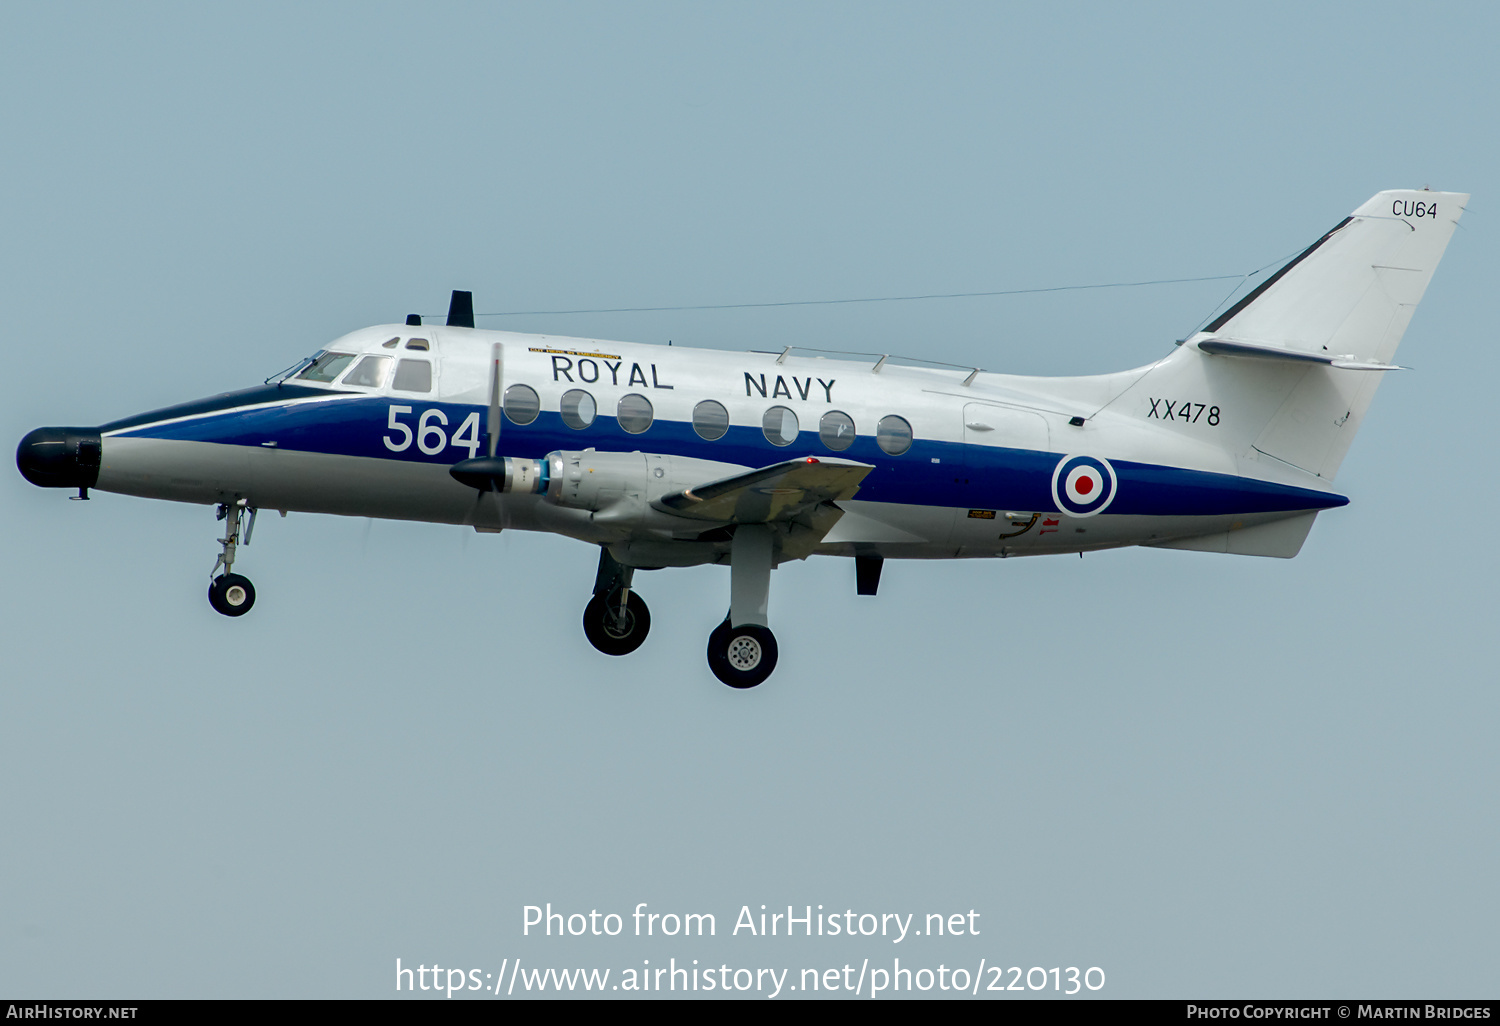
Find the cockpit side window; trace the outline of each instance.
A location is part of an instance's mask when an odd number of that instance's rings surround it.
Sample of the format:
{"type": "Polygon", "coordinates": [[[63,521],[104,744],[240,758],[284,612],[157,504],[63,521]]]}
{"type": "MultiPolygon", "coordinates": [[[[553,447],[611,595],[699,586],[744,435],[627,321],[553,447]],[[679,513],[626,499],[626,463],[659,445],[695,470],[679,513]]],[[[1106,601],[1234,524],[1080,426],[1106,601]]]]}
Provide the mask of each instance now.
{"type": "Polygon", "coordinates": [[[391,361],[389,357],[372,355],[361,359],[345,377],[342,384],[378,388],[384,383],[391,361]]]}
{"type": "Polygon", "coordinates": [[[353,354],[325,352],[316,357],[311,365],[296,376],[300,379],[321,382],[332,382],[354,358],[353,354]]]}
{"type": "Polygon", "coordinates": [[[430,392],[432,387],[432,373],[431,364],[428,360],[408,359],[400,359],[398,363],[392,387],[396,390],[414,392],[430,392]]]}
{"type": "Polygon", "coordinates": [[[406,343],[405,348],[409,350],[418,350],[425,351],[429,350],[429,341],[424,338],[410,338],[406,343]]]}

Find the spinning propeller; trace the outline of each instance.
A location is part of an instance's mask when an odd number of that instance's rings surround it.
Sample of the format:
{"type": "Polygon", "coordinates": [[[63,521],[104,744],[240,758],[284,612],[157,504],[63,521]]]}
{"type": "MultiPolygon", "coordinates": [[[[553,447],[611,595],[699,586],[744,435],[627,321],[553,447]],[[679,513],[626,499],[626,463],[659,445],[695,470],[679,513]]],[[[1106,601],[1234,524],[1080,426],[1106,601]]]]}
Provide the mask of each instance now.
{"type": "MultiPolygon", "coordinates": [[[[503,378],[503,346],[497,342],[492,345],[489,406],[487,418],[487,455],[462,461],[450,468],[450,475],[461,483],[483,492],[505,490],[506,460],[497,456],[502,420],[503,378]]],[[[447,322],[449,326],[474,327],[472,293],[455,290],[452,294],[447,322]]]]}

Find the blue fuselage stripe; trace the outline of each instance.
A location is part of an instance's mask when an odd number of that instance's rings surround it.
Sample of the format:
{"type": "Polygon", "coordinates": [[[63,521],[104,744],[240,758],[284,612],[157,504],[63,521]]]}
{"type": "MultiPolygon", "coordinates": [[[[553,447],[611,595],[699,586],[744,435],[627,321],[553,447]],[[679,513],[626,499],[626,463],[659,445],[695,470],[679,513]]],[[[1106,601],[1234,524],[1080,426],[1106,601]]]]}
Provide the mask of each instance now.
{"type": "MultiPolygon", "coordinates": [[[[503,424],[500,455],[535,459],[555,450],[645,451],[758,467],[803,455],[832,455],[874,465],[857,494],[859,500],[946,507],[1055,512],[1051,479],[1062,453],[917,439],[906,453],[893,457],[882,451],[871,436],[859,435],[851,447],[834,454],[822,444],[815,431],[803,431],[795,444],[777,448],[756,428],[732,425],[724,437],[712,442],[700,438],[688,423],[658,418],[644,434],[627,434],[613,418],[601,416],[586,430],[570,430],[557,413],[544,412],[530,425],[503,424]]],[[[474,454],[469,446],[451,444],[430,455],[414,443],[393,452],[384,439],[403,440],[388,427],[391,405],[411,407],[398,418],[416,433],[419,418],[429,410],[440,410],[447,421],[442,435],[449,440],[472,414],[480,419],[476,436],[484,453],[484,406],[363,396],[229,410],[178,422],[135,425],[112,431],[112,436],[185,440],[258,447],[273,443],[277,449],[426,463],[449,466],[474,454]]],[[[1346,505],[1345,496],[1232,475],[1113,459],[1118,492],[1106,512],[1118,515],[1206,516],[1322,509],[1346,505]]]]}

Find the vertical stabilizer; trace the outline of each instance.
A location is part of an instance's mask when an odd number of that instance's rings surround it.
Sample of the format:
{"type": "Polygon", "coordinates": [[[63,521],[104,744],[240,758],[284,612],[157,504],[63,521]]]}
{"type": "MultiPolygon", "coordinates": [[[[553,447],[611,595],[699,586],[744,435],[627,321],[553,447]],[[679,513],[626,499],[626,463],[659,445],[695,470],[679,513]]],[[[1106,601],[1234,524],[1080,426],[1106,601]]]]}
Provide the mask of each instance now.
{"type": "Polygon", "coordinates": [[[1469,200],[1466,194],[1405,190],[1378,193],[1148,373],[1121,400],[1142,405],[1154,396],[1193,396],[1195,402],[1213,402],[1223,414],[1222,445],[1256,459],[1271,459],[1332,480],[1385,372],[1391,370],[1397,347],[1469,200]]]}

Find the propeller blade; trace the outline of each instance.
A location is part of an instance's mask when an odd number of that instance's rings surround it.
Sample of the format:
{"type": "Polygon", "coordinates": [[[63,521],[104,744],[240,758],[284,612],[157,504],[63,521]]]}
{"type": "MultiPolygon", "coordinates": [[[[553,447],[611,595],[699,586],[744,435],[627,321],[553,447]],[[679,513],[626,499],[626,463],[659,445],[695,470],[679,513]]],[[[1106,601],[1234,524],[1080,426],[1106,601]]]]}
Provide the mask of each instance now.
{"type": "Polygon", "coordinates": [[[494,343],[492,351],[491,386],[487,428],[488,432],[488,456],[493,457],[497,454],[502,415],[501,409],[503,376],[503,351],[501,343],[494,343]]]}

